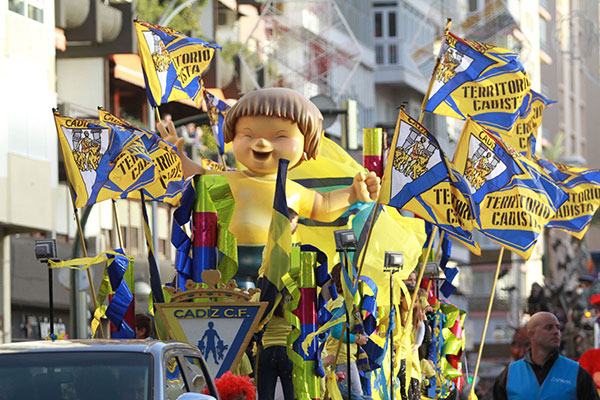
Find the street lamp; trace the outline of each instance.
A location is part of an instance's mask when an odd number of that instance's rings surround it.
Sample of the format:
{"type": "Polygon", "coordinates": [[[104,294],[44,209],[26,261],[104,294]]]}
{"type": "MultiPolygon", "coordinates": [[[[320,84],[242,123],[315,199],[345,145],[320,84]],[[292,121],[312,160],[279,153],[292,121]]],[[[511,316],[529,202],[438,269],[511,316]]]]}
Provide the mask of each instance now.
{"type": "Polygon", "coordinates": [[[49,291],[49,308],[50,330],[50,335],[54,335],[54,321],[53,298],[53,277],[52,268],[50,268],[49,261],[58,261],[57,257],[56,240],[54,239],[45,240],[35,240],[35,257],[42,263],[46,263],[48,267],[49,291]]]}
{"type": "MultiPolygon", "coordinates": [[[[386,251],[384,259],[384,272],[389,272],[390,274],[390,327],[392,322],[392,316],[394,311],[393,302],[393,274],[399,271],[403,265],[403,252],[396,252],[386,251]]],[[[395,378],[393,375],[394,368],[393,345],[393,339],[390,346],[390,371],[392,372],[390,375],[390,400],[394,400],[394,386],[395,378]]]]}
{"type": "Polygon", "coordinates": [[[435,282],[436,298],[439,298],[439,291],[440,281],[444,281],[446,278],[444,271],[440,267],[438,262],[427,262],[423,276],[424,278],[428,278],[435,282]]]}
{"type": "MultiPolygon", "coordinates": [[[[348,251],[355,252],[357,247],[357,240],[355,232],[351,229],[347,229],[345,230],[340,230],[334,231],[334,236],[336,247],[336,251],[340,253],[343,268],[348,269],[348,251]],[[343,258],[341,257],[343,252],[343,258]]],[[[350,320],[348,307],[353,306],[353,305],[346,304],[346,322],[347,326],[346,341],[346,365],[347,371],[346,375],[348,390],[348,399],[352,399],[351,392],[351,384],[350,353],[351,355],[350,346],[350,320]]],[[[344,330],[342,330],[342,335],[340,339],[343,343],[344,335],[344,330]]],[[[344,279],[342,276],[340,279],[344,279]]]]}

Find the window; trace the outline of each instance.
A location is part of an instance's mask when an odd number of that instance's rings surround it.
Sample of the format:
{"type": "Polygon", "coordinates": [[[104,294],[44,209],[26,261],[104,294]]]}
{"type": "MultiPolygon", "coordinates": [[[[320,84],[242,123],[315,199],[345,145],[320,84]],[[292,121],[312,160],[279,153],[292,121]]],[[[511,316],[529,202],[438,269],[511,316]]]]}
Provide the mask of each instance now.
{"type": "Polygon", "coordinates": [[[383,35],[383,18],[382,13],[378,12],[376,13],[375,14],[375,37],[382,37],[383,35]]]}
{"type": "Polygon", "coordinates": [[[113,232],[115,232],[111,229],[102,229],[102,232],[105,239],[105,245],[107,249],[113,249],[114,247],[114,236],[113,232]]]}
{"type": "Polygon", "coordinates": [[[17,399],[75,399],[138,399],[149,400],[152,396],[152,358],[149,354],[128,352],[90,351],[79,349],[79,351],[47,352],[42,356],[38,353],[29,353],[5,354],[0,357],[0,391],[6,398],[17,399]]]}
{"type": "Polygon", "coordinates": [[[169,359],[166,366],[165,377],[166,375],[165,386],[165,397],[169,400],[176,400],[179,396],[187,391],[186,388],[184,379],[177,359],[174,357],[169,359]]]}
{"type": "Polygon", "coordinates": [[[391,37],[396,37],[396,13],[394,12],[389,12],[388,15],[388,36],[391,37]]]}
{"type": "Polygon", "coordinates": [[[468,3],[468,11],[471,12],[477,11],[479,7],[478,2],[479,4],[479,0],[469,0],[468,3]]]}
{"type": "Polygon", "coordinates": [[[43,0],[29,0],[28,3],[27,16],[30,18],[39,22],[43,22],[43,0]]]}
{"type": "Polygon", "coordinates": [[[121,232],[121,238],[122,242],[123,250],[126,250],[128,247],[128,231],[125,226],[121,226],[120,228],[121,232]]]}
{"type": "Polygon", "coordinates": [[[9,0],[9,10],[18,13],[22,15],[24,15],[25,6],[24,1],[25,0],[9,0]]]}
{"type": "Polygon", "coordinates": [[[132,254],[136,255],[138,254],[139,244],[139,229],[134,227],[130,227],[131,233],[131,239],[130,250],[132,254]]]}
{"type": "Polygon", "coordinates": [[[539,18],[540,39],[540,46],[542,50],[548,50],[547,36],[548,25],[547,21],[543,18],[539,18]]]}
{"type": "Polygon", "coordinates": [[[397,45],[395,44],[390,44],[389,47],[389,64],[396,64],[398,63],[397,50],[397,45]]]}
{"type": "Polygon", "coordinates": [[[378,43],[375,47],[376,64],[380,65],[384,63],[384,50],[383,45],[379,44],[378,43]]]}
{"type": "Polygon", "coordinates": [[[10,11],[17,13],[39,22],[43,22],[44,12],[44,0],[9,0],[8,6],[10,11]]]}
{"type": "Polygon", "coordinates": [[[168,258],[167,250],[168,248],[166,239],[160,239],[159,237],[158,243],[159,247],[159,251],[158,252],[160,257],[168,258]]]}

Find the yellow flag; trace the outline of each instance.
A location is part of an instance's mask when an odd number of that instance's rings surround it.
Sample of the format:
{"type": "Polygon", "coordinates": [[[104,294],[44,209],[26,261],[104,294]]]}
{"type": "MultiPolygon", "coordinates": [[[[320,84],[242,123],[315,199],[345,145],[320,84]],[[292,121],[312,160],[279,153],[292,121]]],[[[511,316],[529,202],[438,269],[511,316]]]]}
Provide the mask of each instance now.
{"type": "Polygon", "coordinates": [[[147,96],[153,107],[175,100],[190,99],[198,106],[202,100],[202,90],[201,75],[210,63],[216,49],[221,49],[218,45],[199,39],[188,37],[173,29],[156,25],[135,21],[135,27],[138,39],[139,50],[146,84],[147,96]]]}
{"type": "Polygon", "coordinates": [[[107,124],[99,120],[81,119],[66,117],[55,114],[55,120],[67,176],[73,190],[75,201],[75,207],[79,208],[109,199],[124,197],[128,194],[154,182],[156,177],[152,160],[141,140],[130,130],[107,124]]]}

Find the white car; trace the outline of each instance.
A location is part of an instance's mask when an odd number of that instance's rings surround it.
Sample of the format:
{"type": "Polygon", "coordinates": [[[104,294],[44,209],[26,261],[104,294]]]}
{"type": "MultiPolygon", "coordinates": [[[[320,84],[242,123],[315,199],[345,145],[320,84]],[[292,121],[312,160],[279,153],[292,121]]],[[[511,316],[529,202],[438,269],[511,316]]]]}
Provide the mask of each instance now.
{"type": "Polygon", "coordinates": [[[220,400],[203,358],[197,347],[182,342],[135,340],[58,340],[22,342],[0,345],[0,400],[12,399],[35,400],[39,399],[58,400],[209,400],[220,400]],[[205,388],[210,395],[200,394],[205,388]]]}

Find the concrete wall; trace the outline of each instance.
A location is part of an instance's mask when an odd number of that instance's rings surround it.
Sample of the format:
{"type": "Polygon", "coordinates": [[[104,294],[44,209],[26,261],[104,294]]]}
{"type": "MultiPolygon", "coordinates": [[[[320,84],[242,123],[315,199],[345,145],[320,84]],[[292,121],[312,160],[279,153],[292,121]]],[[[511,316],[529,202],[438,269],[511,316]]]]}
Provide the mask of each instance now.
{"type": "Polygon", "coordinates": [[[19,230],[51,230],[54,224],[53,210],[55,205],[57,182],[57,147],[56,134],[51,110],[56,104],[54,57],[55,58],[53,1],[44,1],[44,22],[39,22],[8,10],[5,1],[0,12],[0,20],[4,21],[0,43],[0,84],[4,93],[0,108],[0,174],[0,224],[8,224],[19,230]]]}

